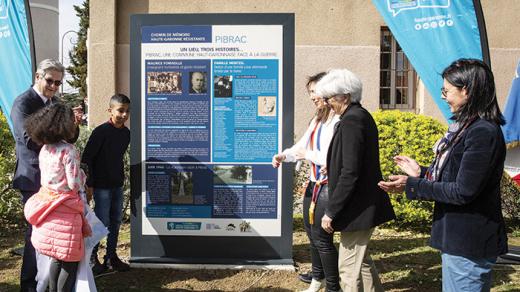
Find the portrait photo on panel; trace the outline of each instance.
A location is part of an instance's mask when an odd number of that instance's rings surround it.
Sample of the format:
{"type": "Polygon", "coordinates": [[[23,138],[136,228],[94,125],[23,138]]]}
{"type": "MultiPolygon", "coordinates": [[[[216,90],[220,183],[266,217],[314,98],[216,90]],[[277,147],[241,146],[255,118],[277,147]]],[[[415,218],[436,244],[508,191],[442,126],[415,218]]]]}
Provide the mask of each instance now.
{"type": "Polygon", "coordinates": [[[214,97],[232,97],[232,81],[233,77],[231,76],[215,76],[214,79],[214,97]]]}
{"type": "Polygon", "coordinates": [[[189,72],[190,84],[189,94],[205,94],[207,91],[206,87],[207,85],[207,73],[202,71],[192,71],[194,72],[189,72]]]}

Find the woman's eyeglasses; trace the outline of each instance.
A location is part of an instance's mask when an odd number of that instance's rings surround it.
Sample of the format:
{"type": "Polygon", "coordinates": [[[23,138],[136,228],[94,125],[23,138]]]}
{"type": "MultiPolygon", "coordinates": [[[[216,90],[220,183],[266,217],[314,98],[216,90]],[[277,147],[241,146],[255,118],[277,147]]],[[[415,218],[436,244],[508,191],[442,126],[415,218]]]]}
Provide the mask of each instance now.
{"type": "Polygon", "coordinates": [[[448,90],[444,87],[441,87],[441,95],[445,97],[447,97],[448,90]]]}
{"type": "MultiPolygon", "coordinates": [[[[447,97],[447,95],[450,91],[446,88],[445,87],[441,87],[441,92],[442,96],[447,97]]],[[[458,90],[464,89],[465,87],[460,88],[458,87],[451,87],[454,88],[458,90]]]]}

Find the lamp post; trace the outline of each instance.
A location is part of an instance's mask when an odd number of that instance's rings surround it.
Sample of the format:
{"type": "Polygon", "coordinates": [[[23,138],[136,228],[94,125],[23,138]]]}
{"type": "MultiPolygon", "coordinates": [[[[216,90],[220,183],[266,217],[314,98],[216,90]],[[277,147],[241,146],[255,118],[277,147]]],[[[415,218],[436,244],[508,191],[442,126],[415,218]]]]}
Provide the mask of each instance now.
{"type": "MultiPolygon", "coordinates": [[[[74,30],[68,30],[62,35],[61,42],[61,64],[64,65],[64,39],[67,34],[72,33],[78,34],[78,32],[74,30]]],[[[61,86],[61,93],[63,96],[64,90],[64,84],[65,80],[63,80],[63,82],[61,86]]],[[[63,79],[65,79],[65,75],[66,73],[65,71],[63,75],[63,79]]],[[[70,43],[73,44],[72,39],[70,39],[70,43]]]]}

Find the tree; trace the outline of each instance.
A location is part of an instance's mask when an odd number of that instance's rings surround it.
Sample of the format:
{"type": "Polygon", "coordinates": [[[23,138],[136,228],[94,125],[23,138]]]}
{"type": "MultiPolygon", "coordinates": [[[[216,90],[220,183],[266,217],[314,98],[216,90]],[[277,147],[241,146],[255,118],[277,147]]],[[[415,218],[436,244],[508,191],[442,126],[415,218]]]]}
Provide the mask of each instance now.
{"type": "Polygon", "coordinates": [[[79,90],[80,99],[86,98],[87,92],[87,87],[86,83],[87,71],[87,46],[86,42],[87,38],[87,33],[89,26],[89,0],[85,0],[82,5],[78,6],[74,5],[74,7],[76,14],[80,19],[79,27],[80,27],[78,34],[77,42],[73,48],[69,53],[69,56],[71,65],[67,68],[67,72],[72,75],[72,80],[67,81],[70,86],[79,90]]]}

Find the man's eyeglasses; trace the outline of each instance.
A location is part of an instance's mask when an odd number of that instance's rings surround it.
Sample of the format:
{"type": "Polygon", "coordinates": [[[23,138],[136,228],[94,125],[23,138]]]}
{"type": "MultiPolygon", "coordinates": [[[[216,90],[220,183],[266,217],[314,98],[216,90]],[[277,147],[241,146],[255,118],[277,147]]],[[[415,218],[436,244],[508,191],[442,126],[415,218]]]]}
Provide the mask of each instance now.
{"type": "Polygon", "coordinates": [[[48,86],[50,86],[54,84],[57,88],[58,87],[62,85],[62,81],[60,80],[55,80],[48,78],[50,79],[44,79],[46,82],[48,86]]]}

